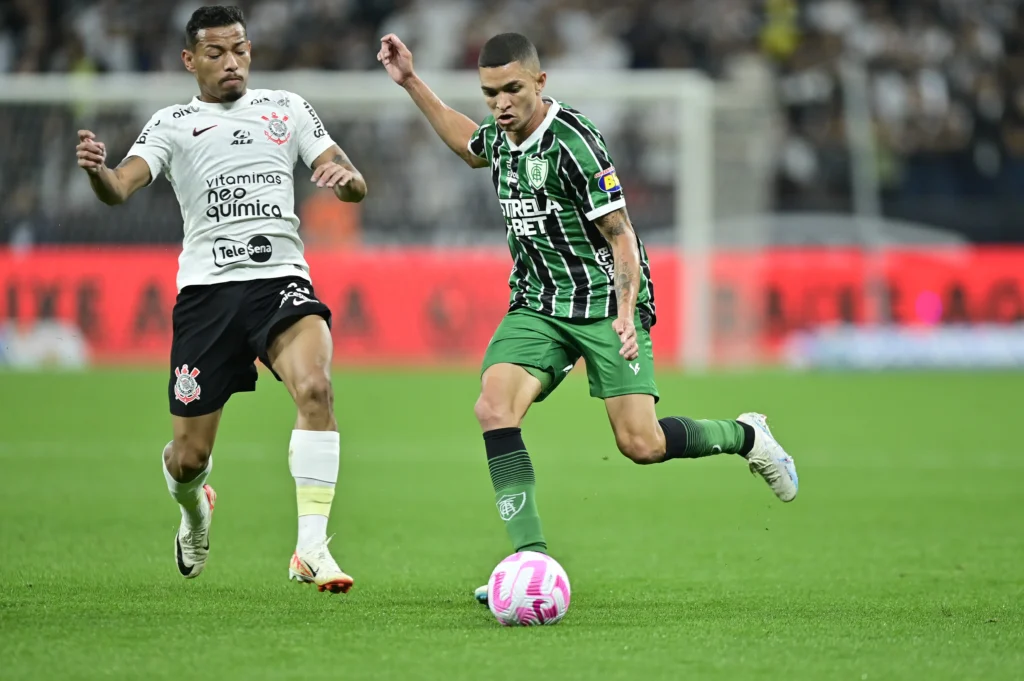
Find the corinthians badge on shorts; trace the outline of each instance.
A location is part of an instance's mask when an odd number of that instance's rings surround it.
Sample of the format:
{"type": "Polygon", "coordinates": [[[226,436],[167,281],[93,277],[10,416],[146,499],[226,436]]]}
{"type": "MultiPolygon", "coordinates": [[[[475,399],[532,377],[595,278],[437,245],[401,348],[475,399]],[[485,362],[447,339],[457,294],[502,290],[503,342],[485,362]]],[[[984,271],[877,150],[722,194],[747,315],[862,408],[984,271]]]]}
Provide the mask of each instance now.
{"type": "Polygon", "coordinates": [[[186,405],[200,397],[201,389],[196,379],[200,372],[200,369],[193,367],[190,371],[187,364],[183,364],[181,368],[175,368],[175,372],[176,380],[174,386],[175,398],[186,405]]]}
{"type": "Polygon", "coordinates": [[[260,117],[269,123],[265,132],[267,139],[279,145],[286,143],[290,137],[290,133],[286,124],[288,116],[284,114],[283,118],[279,118],[277,112],[272,112],[269,118],[265,115],[260,117]]]}

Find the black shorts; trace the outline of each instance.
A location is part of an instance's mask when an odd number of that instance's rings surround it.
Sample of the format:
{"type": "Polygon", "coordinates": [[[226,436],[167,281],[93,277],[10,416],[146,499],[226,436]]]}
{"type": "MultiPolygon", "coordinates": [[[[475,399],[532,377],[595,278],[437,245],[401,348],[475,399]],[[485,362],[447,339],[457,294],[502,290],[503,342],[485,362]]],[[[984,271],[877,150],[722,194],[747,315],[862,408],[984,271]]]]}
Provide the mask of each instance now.
{"type": "Polygon", "coordinates": [[[197,416],[211,413],[223,407],[234,392],[254,391],[257,379],[256,358],[273,371],[267,356],[268,347],[277,335],[299,319],[309,315],[320,315],[331,325],[331,310],[316,298],[311,283],[300,277],[277,278],[185,287],[178,294],[173,310],[173,333],[169,387],[170,412],[176,416],[197,416]]]}

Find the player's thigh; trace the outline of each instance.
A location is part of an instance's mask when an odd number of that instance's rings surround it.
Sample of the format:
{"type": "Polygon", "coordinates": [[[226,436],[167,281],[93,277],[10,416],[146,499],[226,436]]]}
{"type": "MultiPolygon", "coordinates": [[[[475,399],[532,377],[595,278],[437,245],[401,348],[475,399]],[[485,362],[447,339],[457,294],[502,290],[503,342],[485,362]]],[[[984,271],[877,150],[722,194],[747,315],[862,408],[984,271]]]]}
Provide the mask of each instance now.
{"type": "Polygon", "coordinates": [[[658,449],[664,438],[656,412],[654,395],[635,393],[610,397],[604,400],[607,413],[616,441],[622,451],[636,451],[658,449]]]}
{"type": "Polygon", "coordinates": [[[235,284],[221,284],[212,286],[187,287],[179,293],[172,314],[172,338],[168,392],[170,411],[173,416],[188,419],[205,416],[219,411],[233,393],[254,390],[257,378],[255,355],[249,347],[244,326],[238,316],[244,288],[235,284]]]}
{"type": "Polygon", "coordinates": [[[498,326],[486,349],[481,371],[482,378],[493,367],[501,364],[514,365],[521,368],[523,372],[513,372],[513,375],[529,374],[539,383],[540,389],[532,401],[542,401],[557,388],[571,370],[579,358],[579,352],[555,320],[528,310],[521,309],[509,312],[498,326]]]}
{"type": "Polygon", "coordinates": [[[659,398],[654,373],[653,346],[649,332],[641,327],[639,315],[635,318],[639,356],[633,360],[627,360],[619,354],[621,342],[612,325],[612,318],[573,324],[576,339],[586,363],[591,396],[605,399],[634,394],[651,396],[656,403],[659,398]]]}
{"type": "Polygon", "coordinates": [[[298,277],[251,282],[246,301],[249,343],[260,359],[288,389],[294,397],[304,383],[329,381],[333,350],[333,343],[330,332],[331,313],[329,307],[318,300],[311,283],[298,277]]]}
{"type": "Polygon", "coordinates": [[[308,315],[297,319],[274,337],[267,350],[267,364],[285,385],[292,397],[297,399],[304,388],[316,383],[329,385],[333,350],[333,344],[329,328],[325,319],[318,315],[308,315]]]}

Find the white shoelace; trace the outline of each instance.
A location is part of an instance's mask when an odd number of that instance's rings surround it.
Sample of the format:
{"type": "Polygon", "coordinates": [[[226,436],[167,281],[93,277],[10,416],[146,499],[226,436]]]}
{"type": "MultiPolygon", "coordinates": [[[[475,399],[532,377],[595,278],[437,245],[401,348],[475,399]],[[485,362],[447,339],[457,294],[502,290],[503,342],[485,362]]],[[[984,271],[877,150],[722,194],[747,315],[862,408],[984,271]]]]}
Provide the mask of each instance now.
{"type": "Polygon", "coordinates": [[[331,554],[328,549],[328,545],[335,535],[331,535],[315,548],[311,552],[316,560],[321,564],[321,569],[326,566],[329,571],[341,572],[340,567],[331,554]]]}

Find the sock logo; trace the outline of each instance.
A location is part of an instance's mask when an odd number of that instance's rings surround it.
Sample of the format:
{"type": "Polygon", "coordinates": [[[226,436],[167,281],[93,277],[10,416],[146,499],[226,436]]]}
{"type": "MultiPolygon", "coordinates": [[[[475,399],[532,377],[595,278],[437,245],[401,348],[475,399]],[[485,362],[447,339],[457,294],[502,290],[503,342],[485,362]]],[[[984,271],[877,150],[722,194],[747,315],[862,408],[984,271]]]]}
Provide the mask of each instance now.
{"type": "Polygon", "coordinates": [[[632,370],[635,376],[637,376],[640,370],[640,367],[639,362],[635,362],[637,363],[632,363],[628,365],[632,370]]]}
{"type": "Polygon", "coordinates": [[[514,495],[505,495],[499,498],[496,504],[500,515],[503,521],[507,522],[520,512],[525,504],[526,498],[526,492],[522,492],[514,495]]]}

